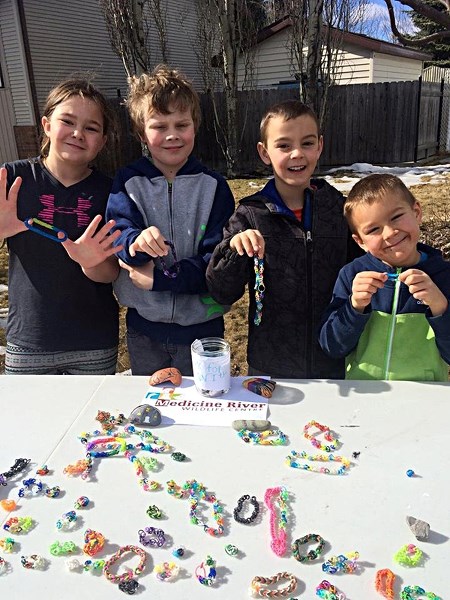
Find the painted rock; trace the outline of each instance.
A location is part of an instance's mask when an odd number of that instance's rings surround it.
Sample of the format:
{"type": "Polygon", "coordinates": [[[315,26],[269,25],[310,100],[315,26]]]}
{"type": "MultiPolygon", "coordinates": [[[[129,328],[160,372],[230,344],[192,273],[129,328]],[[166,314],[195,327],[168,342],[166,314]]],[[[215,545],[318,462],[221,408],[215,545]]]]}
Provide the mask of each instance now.
{"type": "Polygon", "coordinates": [[[175,386],[179,386],[182,381],[182,375],[180,371],[176,368],[171,367],[158,370],[152,374],[149,380],[149,384],[152,386],[167,382],[171,382],[175,386]]]}
{"type": "Polygon", "coordinates": [[[422,520],[415,518],[411,516],[407,516],[406,520],[411,530],[416,538],[420,541],[424,541],[428,539],[430,531],[430,525],[422,520]]]}
{"type": "Polygon", "coordinates": [[[243,387],[254,393],[267,398],[271,398],[276,385],[274,381],[262,378],[252,377],[254,378],[245,379],[242,383],[243,387]]]}
{"type": "Polygon", "coordinates": [[[144,404],[134,408],[129,417],[130,423],[140,426],[156,426],[160,424],[162,419],[160,411],[158,409],[147,404],[144,404]]]}
{"type": "Polygon", "coordinates": [[[252,431],[264,431],[271,428],[271,423],[267,420],[236,420],[232,422],[232,426],[236,431],[240,431],[242,429],[246,429],[252,431]]]}

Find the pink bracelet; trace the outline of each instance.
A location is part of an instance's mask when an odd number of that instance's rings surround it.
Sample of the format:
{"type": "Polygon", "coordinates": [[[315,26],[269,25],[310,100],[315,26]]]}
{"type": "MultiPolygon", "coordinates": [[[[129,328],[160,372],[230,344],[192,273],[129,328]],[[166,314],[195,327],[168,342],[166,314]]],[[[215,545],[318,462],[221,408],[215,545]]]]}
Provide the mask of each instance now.
{"type": "Polygon", "coordinates": [[[274,553],[278,556],[282,556],[286,553],[287,537],[286,527],[287,525],[287,507],[288,493],[285,487],[276,487],[274,488],[268,488],[265,493],[264,500],[265,503],[270,512],[270,525],[271,541],[270,545],[274,553]],[[277,512],[275,508],[275,504],[278,504],[280,514],[277,519],[277,512]]]}

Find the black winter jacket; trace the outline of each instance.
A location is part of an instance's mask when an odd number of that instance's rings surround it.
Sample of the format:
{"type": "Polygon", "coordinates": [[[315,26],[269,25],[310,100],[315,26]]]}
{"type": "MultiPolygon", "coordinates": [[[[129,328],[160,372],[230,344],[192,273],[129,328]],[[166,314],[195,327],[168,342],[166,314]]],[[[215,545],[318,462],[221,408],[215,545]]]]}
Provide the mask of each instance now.
{"type": "Polygon", "coordinates": [[[207,283],[212,296],[221,304],[231,304],[244,295],[245,287],[249,283],[248,343],[247,358],[249,365],[258,371],[279,378],[344,378],[344,359],[332,359],[324,354],[318,343],[319,328],[323,313],[330,301],[334,285],[341,267],[362,253],[351,238],[343,212],[344,196],[324,180],[312,180],[312,190],[306,190],[302,222],[285,205],[271,180],[261,192],[243,199],[224,229],[224,239],[215,249],[207,270],[207,283]],[[263,301],[262,318],[260,326],[254,325],[255,305],[254,287],[255,279],[253,259],[239,255],[230,249],[229,240],[237,233],[248,229],[258,229],[265,239],[264,273],[265,293],[263,301]]]}

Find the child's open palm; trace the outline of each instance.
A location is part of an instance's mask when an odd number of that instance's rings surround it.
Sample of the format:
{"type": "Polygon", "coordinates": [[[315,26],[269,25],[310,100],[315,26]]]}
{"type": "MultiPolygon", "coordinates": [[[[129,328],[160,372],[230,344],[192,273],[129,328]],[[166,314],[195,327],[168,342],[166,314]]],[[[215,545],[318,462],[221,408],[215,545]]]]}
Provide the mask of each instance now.
{"type": "Polygon", "coordinates": [[[0,170],[0,238],[7,238],[23,231],[27,231],[27,228],[23,222],[17,217],[17,197],[23,178],[17,177],[10,188],[9,193],[7,191],[7,169],[3,167],[0,170]]]}
{"type": "Polygon", "coordinates": [[[118,230],[111,234],[111,230],[115,225],[115,221],[111,220],[106,223],[103,227],[96,231],[102,219],[101,215],[97,215],[91,222],[82,235],[75,241],[68,239],[62,243],[70,258],[80,264],[83,269],[90,269],[97,266],[102,263],[111,256],[122,250],[123,246],[113,246],[114,241],[120,236],[121,232],[118,230]]]}

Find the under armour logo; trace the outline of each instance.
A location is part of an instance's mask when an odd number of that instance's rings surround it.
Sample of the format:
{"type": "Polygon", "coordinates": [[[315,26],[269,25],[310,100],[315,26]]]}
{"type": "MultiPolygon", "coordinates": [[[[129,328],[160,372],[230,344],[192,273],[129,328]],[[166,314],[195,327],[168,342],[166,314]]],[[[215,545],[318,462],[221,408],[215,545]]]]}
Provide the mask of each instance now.
{"type": "Polygon", "coordinates": [[[39,218],[48,223],[53,225],[54,213],[69,215],[75,214],[77,217],[77,228],[86,227],[90,222],[90,218],[88,212],[92,206],[92,202],[88,199],[83,197],[77,197],[77,207],[55,206],[55,197],[52,195],[40,195],[40,201],[45,208],[38,213],[39,218]]]}

